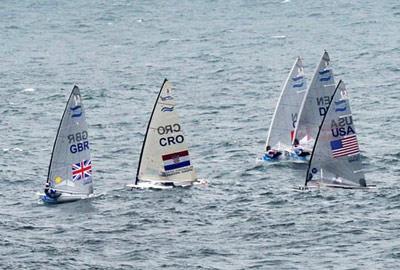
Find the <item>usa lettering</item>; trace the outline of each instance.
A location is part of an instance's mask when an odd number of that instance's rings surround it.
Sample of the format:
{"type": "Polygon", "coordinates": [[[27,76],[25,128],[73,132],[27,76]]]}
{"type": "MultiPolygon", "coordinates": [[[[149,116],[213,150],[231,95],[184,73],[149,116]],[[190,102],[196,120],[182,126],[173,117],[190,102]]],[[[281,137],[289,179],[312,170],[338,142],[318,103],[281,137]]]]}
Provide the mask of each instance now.
{"type": "Polygon", "coordinates": [[[345,116],[340,118],[335,121],[336,120],[332,120],[331,125],[332,130],[334,128],[342,127],[350,125],[354,124],[353,123],[352,116],[345,116]]]}
{"type": "Polygon", "coordinates": [[[173,125],[159,126],[157,129],[157,133],[163,137],[159,139],[159,144],[164,147],[164,146],[177,144],[185,142],[184,141],[184,136],[180,134],[179,135],[175,135],[172,133],[176,133],[181,131],[181,128],[179,124],[171,124],[173,125]],[[164,135],[168,135],[165,138],[164,135]]]}
{"type": "Polygon", "coordinates": [[[87,131],[83,131],[73,134],[71,134],[67,136],[68,142],[70,145],[70,152],[74,154],[80,152],[87,150],[89,150],[89,141],[87,140],[88,138],[88,133],[87,131]]]}
{"type": "Polygon", "coordinates": [[[336,137],[340,136],[344,136],[348,135],[355,134],[355,132],[352,126],[353,122],[352,120],[352,116],[345,116],[347,117],[343,117],[335,121],[336,120],[332,120],[331,124],[331,128],[332,136],[336,137]]]}

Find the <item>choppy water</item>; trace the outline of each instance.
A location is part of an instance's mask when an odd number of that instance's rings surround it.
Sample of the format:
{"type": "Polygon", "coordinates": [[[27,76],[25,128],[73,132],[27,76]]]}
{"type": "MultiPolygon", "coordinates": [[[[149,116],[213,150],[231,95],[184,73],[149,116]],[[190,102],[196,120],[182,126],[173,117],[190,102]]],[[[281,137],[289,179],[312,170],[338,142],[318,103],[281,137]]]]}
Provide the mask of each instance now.
{"type": "Polygon", "coordinates": [[[0,1],[0,153],[0,267],[4,269],[50,269],[61,265],[66,269],[393,269],[400,267],[400,191],[398,183],[400,172],[399,120],[398,110],[399,102],[400,6],[397,0],[364,1],[182,1],[12,1],[0,1]],[[255,160],[261,153],[280,88],[296,55],[303,55],[309,78],[324,48],[329,51],[337,78],[344,79],[348,87],[369,183],[379,185],[376,191],[323,190],[309,193],[293,192],[291,187],[304,183],[305,167],[298,165],[257,166],[255,160]],[[134,178],[142,140],[155,97],[165,76],[172,81],[191,154],[199,176],[210,181],[210,187],[165,191],[128,191],[122,188],[134,178]],[[90,127],[96,193],[106,193],[99,199],[49,207],[36,204],[35,192],[41,189],[45,180],[53,141],[66,100],[75,82],[81,87],[90,127]]]}

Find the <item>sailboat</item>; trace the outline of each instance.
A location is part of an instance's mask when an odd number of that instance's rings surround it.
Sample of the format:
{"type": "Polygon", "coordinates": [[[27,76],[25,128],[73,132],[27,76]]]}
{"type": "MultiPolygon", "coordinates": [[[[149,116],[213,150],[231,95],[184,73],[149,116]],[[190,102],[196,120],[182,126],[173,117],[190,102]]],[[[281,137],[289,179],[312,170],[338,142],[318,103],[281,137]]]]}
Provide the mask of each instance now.
{"type": "Polygon", "coordinates": [[[183,129],[176,109],[176,104],[172,92],[172,84],[166,79],[165,79],[157,97],[147,128],[140,155],[136,178],[133,184],[128,184],[127,187],[132,188],[145,189],[149,188],[156,189],[167,189],[175,187],[187,187],[199,183],[197,176],[190,157],[186,139],[183,133],[183,129]]]}
{"type": "Polygon", "coordinates": [[[314,144],[317,133],[323,117],[331,100],[332,95],[336,87],[332,70],[330,66],[330,58],[328,52],[325,51],[314,73],[313,77],[305,95],[305,97],[300,108],[298,122],[295,129],[293,139],[293,144],[297,146],[297,144],[307,152],[311,152],[314,144]]]}
{"type": "Polygon", "coordinates": [[[39,198],[46,203],[59,203],[70,202],[88,198],[93,195],[92,167],[89,144],[88,129],[86,121],[85,113],[79,88],[74,86],[65,108],[58,130],[55,140],[48,171],[45,192],[39,194],[39,198]]]}
{"type": "Polygon", "coordinates": [[[306,80],[304,76],[304,69],[302,59],[298,56],[287,78],[284,85],[275,110],[268,134],[265,147],[266,147],[266,151],[263,157],[263,160],[267,161],[283,159],[290,157],[289,153],[291,152],[294,132],[301,104],[303,100],[306,90],[306,80]],[[274,151],[271,153],[283,153],[280,155],[275,156],[268,153],[268,151],[274,151]]]}
{"type": "Polygon", "coordinates": [[[362,167],[360,151],[358,141],[346,88],[344,82],[340,80],[334,92],[315,139],[316,139],[309,164],[306,177],[305,186],[300,189],[318,188],[323,186],[336,188],[357,189],[361,189],[375,187],[366,185],[365,176],[362,167]]]}

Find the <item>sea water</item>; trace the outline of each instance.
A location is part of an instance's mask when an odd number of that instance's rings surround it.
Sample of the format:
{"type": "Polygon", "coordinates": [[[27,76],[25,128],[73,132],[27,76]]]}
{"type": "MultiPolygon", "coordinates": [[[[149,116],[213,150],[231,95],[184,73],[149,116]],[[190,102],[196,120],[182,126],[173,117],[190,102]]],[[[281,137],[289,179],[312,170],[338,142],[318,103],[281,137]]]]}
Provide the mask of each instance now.
{"type": "Polygon", "coordinates": [[[252,1],[127,1],[9,1],[0,1],[0,205],[0,269],[49,269],[61,266],[66,269],[395,269],[400,266],[400,204],[399,87],[400,4],[397,0],[335,1],[288,0],[252,1]],[[312,192],[294,192],[292,187],[304,184],[306,165],[288,163],[260,164],[255,161],[262,154],[268,129],[281,87],[297,55],[304,57],[306,77],[310,78],[325,48],[330,54],[336,80],[344,79],[348,90],[368,184],[378,185],[374,191],[346,190],[324,190],[312,192]],[[161,191],[129,191],[123,187],[134,180],[143,138],[155,99],[165,77],[172,82],[182,127],[198,177],[209,180],[209,186],[161,191]],[[38,205],[35,193],[43,189],[53,143],[66,101],[74,84],[81,88],[89,129],[95,191],[105,195],[92,200],[53,206],[38,205]]]}

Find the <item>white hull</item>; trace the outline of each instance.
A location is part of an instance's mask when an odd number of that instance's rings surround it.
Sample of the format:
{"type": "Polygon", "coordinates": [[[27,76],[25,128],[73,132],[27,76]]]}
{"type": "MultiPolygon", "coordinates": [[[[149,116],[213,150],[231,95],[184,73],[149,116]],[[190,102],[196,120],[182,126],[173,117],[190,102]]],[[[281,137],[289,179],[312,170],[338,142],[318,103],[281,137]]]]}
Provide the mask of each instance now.
{"type": "Polygon", "coordinates": [[[172,186],[166,186],[159,182],[140,182],[137,184],[127,184],[126,186],[131,189],[151,189],[160,190],[171,189],[174,187],[172,186]]]}
{"type": "Polygon", "coordinates": [[[375,189],[377,188],[376,185],[367,185],[366,187],[358,186],[343,185],[333,184],[328,184],[320,182],[313,182],[315,183],[310,183],[306,186],[300,186],[292,189],[299,191],[309,191],[322,189],[326,188],[345,189],[351,189],[366,190],[375,189]]]}
{"type": "Polygon", "coordinates": [[[175,183],[177,182],[167,182],[167,183],[152,181],[139,181],[138,184],[128,184],[125,186],[131,189],[151,189],[160,190],[171,189],[175,187],[185,188],[187,187],[203,185],[208,185],[207,181],[203,179],[199,179],[199,180],[192,182],[193,181],[175,183]]]}

